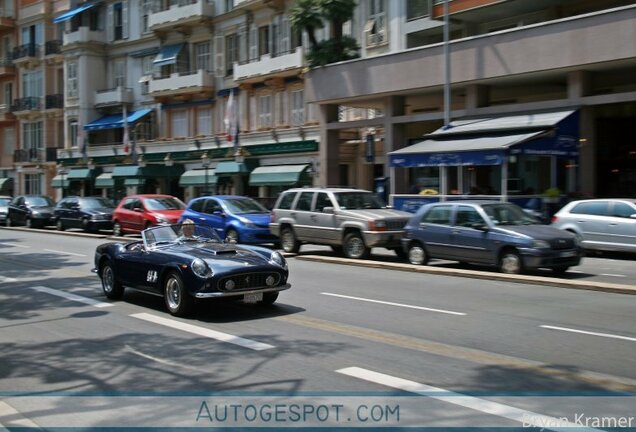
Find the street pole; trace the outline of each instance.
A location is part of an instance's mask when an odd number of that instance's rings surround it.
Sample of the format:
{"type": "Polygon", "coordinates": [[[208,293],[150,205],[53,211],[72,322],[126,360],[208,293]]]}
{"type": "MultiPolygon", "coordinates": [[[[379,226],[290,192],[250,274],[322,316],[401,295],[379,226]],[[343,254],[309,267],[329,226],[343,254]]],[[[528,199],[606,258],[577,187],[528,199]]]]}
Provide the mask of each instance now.
{"type": "Polygon", "coordinates": [[[451,68],[450,56],[449,39],[449,8],[448,6],[449,0],[444,0],[444,5],[443,9],[444,17],[444,46],[445,72],[444,95],[444,129],[448,128],[450,123],[450,109],[451,97],[450,90],[451,68]]]}

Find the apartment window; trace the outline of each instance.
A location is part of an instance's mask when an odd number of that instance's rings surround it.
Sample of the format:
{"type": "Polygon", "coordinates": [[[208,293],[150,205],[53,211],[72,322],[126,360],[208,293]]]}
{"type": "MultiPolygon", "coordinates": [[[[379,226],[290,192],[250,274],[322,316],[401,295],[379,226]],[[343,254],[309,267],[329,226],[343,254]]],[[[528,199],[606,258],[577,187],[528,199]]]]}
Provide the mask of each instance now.
{"type": "Polygon", "coordinates": [[[10,156],[14,154],[15,148],[15,128],[5,128],[3,133],[4,141],[4,153],[6,156],[10,156]]]}
{"type": "Polygon", "coordinates": [[[78,64],[75,62],[68,62],[66,65],[67,69],[66,70],[66,87],[67,97],[71,98],[78,97],[78,64]]]}
{"type": "Polygon", "coordinates": [[[11,105],[13,101],[13,83],[9,82],[4,84],[3,93],[3,102],[7,107],[11,105]]]}
{"type": "Polygon", "coordinates": [[[39,71],[25,72],[23,75],[23,96],[26,97],[40,98],[43,94],[42,75],[42,71],[38,70],[39,71]]]}
{"type": "Polygon", "coordinates": [[[122,87],[126,87],[126,78],[125,80],[126,65],[125,60],[118,60],[113,63],[113,84],[115,88],[122,87]]]}
{"type": "Polygon", "coordinates": [[[212,135],[212,110],[209,108],[205,108],[197,110],[197,135],[202,135],[207,136],[212,135]]]}
{"type": "Polygon", "coordinates": [[[24,174],[25,189],[25,193],[29,195],[41,195],[41,174],[24,174]]]}
{"type": "Polygon", "coordinates": [[[13,51],[12,46],[12,40],[10,36],[4,36],[2,39],[2,45],[0,48],[0,65],[11,64],[12,52],[13,51]]]}
{"type": "Polygon", "coordinates": [[[69,132],[71,144],[71,147],[77,147],[79,143],[77,142],[78,140],[78,121],[74,121],[69,123],[69,132]]]}
{"type": "Polygon", "coordinates": [[[40,46],[44,44],[43,28],[42,24],[35,24],[21,28],[21,41],[23,45],[31,45],[40,46]]]}
{"type": "Polygon", "coordinates": [[[172,137],[184,137],[188,136],[188,126],[187,111],[172,111],[172,137]]]}
{"type": "Polygon", "coordinates": [[[226,12],[230,12],[234,7],[234,0],[225,0],[225,8],[226,12]]]}
{"type": "Polygon", "coordinates": [[[369,15],[364,31],[367,43],[370,46],[386,43],[387,39],[387,29],[385,0],[368,0],[369,4],[369,15]]]}
{"type": "Polygon", "coordinates": [[[234,62],[238,62],[238,38],[236,34],[231,34],[226,37],[226,50],[225,55],[226,75],[232,75],[234,62]]]}
{"type": "Polygon", "coordinates": [[[139,81],[141,89],[141,94],[145,95],[149,93],[149,83],[153,76],[153,63],[154,57],[151,56],[141,57],[141,77],[139,81]]]}
{"type": "Polygon", "coordinates": [[[419,19],[426,16],[430,15],[429,8],[429,0],[407,0],[407,20],[412,20],[419,19]]]}
{"type": "Polygon", "coordinates": [[[153,4],[152,0],[142,0],[141,5],[141,33],[149,33],[149,17],[153,10],[153,4]]]}
{"type": "Polygon", "coordinates": [[[113,5],[113,20],[114,40],[121,40],[124,38],[123,35],[124,26],[123,19],[124,18],[123,13],[123,7],[122,3],[117,3],[113,5]]]}
{"type": "Polygon", "coordinates": [[[265,55],[270,53],[270,30],[269,26],[263,26],[258,28],[258,36],[259,56],[265,55]]]}
{"type": "Polygon", "coordinates": [[[292,97],[292,126],[302,126],[305,122],[304,96],[304,90],[298,90],[296,91],[292,91],[291,95],[292,97]]]}
{"type": "Polygon", "coordinates": [[[210,42],[204,42],[195,44],[195,52],[196,70],[203,70],[209,73],[212,69],[211,62],[211,57],[210,42]]]}
{"type": "Polygon", "coordinates": [[[259,128],[270,128],[272,125],[272,112],[271,95],[264,95],[259,97],[259,128]]]}
{"type": "Polygon", "coordinates": [[[23,123],[23,148],[28,150],[32,149],[36,150],[42,148],[43,139],[42,134],[42,122],[34,122],[30,123],[23,123]]]}

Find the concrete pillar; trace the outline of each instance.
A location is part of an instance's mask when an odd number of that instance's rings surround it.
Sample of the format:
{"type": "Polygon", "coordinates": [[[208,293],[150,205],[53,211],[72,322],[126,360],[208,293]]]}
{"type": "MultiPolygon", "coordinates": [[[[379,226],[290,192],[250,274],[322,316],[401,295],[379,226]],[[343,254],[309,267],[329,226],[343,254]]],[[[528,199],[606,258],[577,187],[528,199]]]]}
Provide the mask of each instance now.
{"type": "Polygon", "coordinates": [[[327,130],[327,124],[338,120],[338,105],[320,105],[319,109],[320,131],[320,140],[319,177],[319,186],[326,186],[339,184],[339,132],[335,130],[327,130]]]}
{"type": "Polygon", "coordinates": [[[395,178],[390,178],[390,193],[406,193],[408,190],[408,169],[400,169],[390,170],[390,166],[388,153],[406,146],[405,128],[405,124],[395,124],[393,117],[397,116],[401,116],[405,114],[405,98],[400,96],[393,96],[385,98],[384,108],[385,112],[384,123],[384,151],[386,158],[384,173],[388,173],[393,172],[395,178]]]}
{"type": "Polygon", "coordinates": [[[489,87],[484,85],[468,85],[466,88],[466,92],[465,109],[469,112],[477,109],[478,108],[488,106],[489,102],[489,87]]]}
{"type": "Polygon", "coordinates": [[[597,175],[596,158],[596,136],[595,119],[593,107],[584,107],[580,109],[580,132],[578,174],[580,191],[585,195],[596,196],[596,179],[597,175]]]}
{"type": "Polygon", "coordinates": [[[567,80],[567,87],[568,99],[576,100],[588,95],[590,90],[591,84],[591,80],[590,73],[586,71],[573,71],[568,73],[567,80]]]}

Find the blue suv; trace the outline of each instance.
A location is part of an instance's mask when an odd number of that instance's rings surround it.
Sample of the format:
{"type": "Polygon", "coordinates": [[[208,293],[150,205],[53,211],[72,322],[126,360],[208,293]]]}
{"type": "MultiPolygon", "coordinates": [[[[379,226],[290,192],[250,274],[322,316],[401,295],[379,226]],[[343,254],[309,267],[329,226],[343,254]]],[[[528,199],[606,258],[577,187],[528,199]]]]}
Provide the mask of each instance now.
{"type": "Polygon", "coordinates": [[[241,196],[207,196],[192,199],[179,220],[179,224],[187,219],[212,227],[222,239],[239,243],[253,244],[272,243],[278,243],[278,238],[270,233],[269,226],[272,213],[252,198],[241,196]]]}

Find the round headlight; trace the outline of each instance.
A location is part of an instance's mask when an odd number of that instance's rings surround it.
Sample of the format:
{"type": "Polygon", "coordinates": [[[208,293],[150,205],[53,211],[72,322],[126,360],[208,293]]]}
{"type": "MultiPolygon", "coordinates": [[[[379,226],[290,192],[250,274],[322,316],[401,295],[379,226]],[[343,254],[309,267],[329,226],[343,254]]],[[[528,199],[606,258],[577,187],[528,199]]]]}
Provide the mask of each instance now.
{"type": "Polygon", "coordinates": [[[274,251],[271,256],[270,258],[270,262],[284,268],[288,267],[287,266],[286,260],[284,258],[279,252],[275,251],[274,251]]]}
{"type": "Polygon", "coordinates": [[[234,289],[235,287],[235,283],[234,281],[230,279],[225,282],[225,289],[229,291],[234,289]]]}
{"type": "Polygon", "coordinates": [[[202,278],[206,278],[213,275],[212,271],[206,263],[201,258],[196,258],[191,265],[192,270],[195,275],[202,278]]]}
{"type": "Polygon", "coordinates": [[[276,280],[274,276],[270,275],[266,278],[266,285],[269,286],[273,286],[275,284],[276,280]]]}

